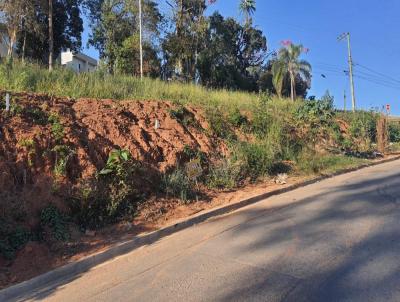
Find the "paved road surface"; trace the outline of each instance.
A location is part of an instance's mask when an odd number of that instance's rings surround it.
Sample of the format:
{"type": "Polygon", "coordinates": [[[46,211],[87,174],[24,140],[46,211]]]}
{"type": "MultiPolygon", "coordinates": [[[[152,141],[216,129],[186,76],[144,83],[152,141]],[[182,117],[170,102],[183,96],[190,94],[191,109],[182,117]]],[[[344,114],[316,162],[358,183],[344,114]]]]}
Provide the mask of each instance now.
{"type": "Polygon", "coordinates": [[[56,301],[256,301],[400,301],[400,160],[334,178],[278,196],[270,198],[226,216],[220,217],[185,230],[163,239],[150,246],[146,246],[82,274],[23,296],[24,299],[56,301]]]}

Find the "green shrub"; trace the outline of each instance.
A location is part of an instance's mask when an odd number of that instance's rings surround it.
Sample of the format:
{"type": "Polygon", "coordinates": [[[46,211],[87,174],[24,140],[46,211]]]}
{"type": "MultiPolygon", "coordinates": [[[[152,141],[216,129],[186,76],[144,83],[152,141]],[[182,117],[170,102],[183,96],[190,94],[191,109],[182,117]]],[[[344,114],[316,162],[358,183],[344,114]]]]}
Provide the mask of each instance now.
{"type": "Polygon", "coordinates": [[[229,112],[228,118],[227,118],[229,123],[234,127],[239,128],[246,126],[248,124],[248,120],[247,117],[240,112],[239,108],[235,107],[237,108],[235,108],[229,112]]]}
{"type": "Polygon", "coordinates": [[[144,176],[140,174],[140,167],[132,158],[128,150],[114,150],[110,152],[108,159],[104,168],[98,173],[97,177],[87,182],[76,197],[71,200],[70,204],[73,213],[79,224],[85,227],[93,228],[98,228],[110,223],[115,222],[128,216],[130,217],[135,213],[138,203],[144,199],[139,188],[140,182],[143,180],[144,176]]]}
{"type": "Polygon", "coordinates": [[[63,145],[56,145],[51,151],[55,153],[56,157],[54,168],[54,172],[56,176],[65,176],[66,174],[67,165],[69,160],[75,153],[69,146],[63,145]]]}
{"type": "Polygon", "coordinates": [[[191,200],[195,197],[195,192],[193,188],[193,185],[187,176],[184,170],[180,168],[176,168],[175,170],[170,173],[163,175],[162,180],[161,188],[164,193],[169,197],[173,197],[178,198],[183,201],[187,202],[191,200]]]}
{"type": "Polygon", "coordinates": [[[276,161],[276,155],[270,145],[262,142],[251,143],[245,142],[241,142],[236,144],[233,148],[232,155],[232,159],[236,162],[240,162],[242,167],[241,168],[244,175],[248,177],[252,180],[256,180],[258,177],[267,175],[270,173],[271,169],[276,161]]]}
{"type": "Polygon", "coordinates": [[[335,114],[332,100],[327,99],[325,100],[305,100],[299,107],[296,112],[296,117],[297,119],[306,123],[311,127],[319,127],[329,125],[332,123],[335,114]]]}
{"type": "Polygon", "coordinates": [[[400,142],[400,124],[398,123],[389,123],[389,136],[390,142],[391,142],[395,143],[400,142]]]}
{"type": "Polygon", "coordinates": [[[13,225],[1,219],[0,220],[0,254],[6,259],[13,259],[15,255],[15,252],[25,245],[31,238],[31,234],[28,230],[23,227],[13,225]]]}
{"type": "Polygon", "coordinates": [[[211,107],[206,109],[206,117],[208,121],[210,128],[210,130],[211,134],[215,136],[223,139],[234,140],[236,139],[236,136],[234,132],[231,128],[229,123],[228,123],[220,109],[213,107],[211,107]]]}
{"type": "Polygon", "coordinates": [[[67,241],[69,238],[69,232],[67,223],[68,219],[66,215],[62,213],[53,205],[49,205],[42,210],[40,216],[41,223],[41,227],[45,229],[48,228],[50,231],[53,238],[59,241],[67,241]]]}
{"type": "Polygon", "coordinates": [[[188,145],[185,145],[183,150],[184,160],[189,161],[195,159],[200,159],[200,162],[202,166],[207,166],[208,162],[207,154],[204,152],[196,148],[194,148],[188,145]]]}
{"type": "Polygon", "coordinates": [[[53,113],[49,116],[48,121],[52,124],[51,128],[51,132],[54,139],[57,143],[59,143],[63,140],[64,136],[64,126],[62,125],[59,117],[58,114],[54,113],[53,113]]]}
{"type": "Polygon", "coordinates": [[[243,178],[242,171],[242,164],[238,161],[234,162],[231,160],[225,158],[216,164],[212,166],[209,173],[207,177],[207,181],[206,182],[208,187],[212,188],[223,189],[232,189],[236,187],[243,178]]]}

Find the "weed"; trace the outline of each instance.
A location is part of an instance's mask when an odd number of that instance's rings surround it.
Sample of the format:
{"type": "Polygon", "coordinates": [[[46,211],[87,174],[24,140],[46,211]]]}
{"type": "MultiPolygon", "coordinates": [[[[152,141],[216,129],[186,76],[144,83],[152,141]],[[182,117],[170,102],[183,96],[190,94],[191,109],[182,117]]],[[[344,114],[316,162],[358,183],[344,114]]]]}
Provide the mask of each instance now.
{"type": "Polygon", "coordinates": [[[247,117],[240,112],[239,108],[236,107],[229,113],[228,118],[227,118],[229,122],[233,127],[240,128],[245,126],[248,124],[248,120],[247,117]]]}
{"type": "Polygon", "coordinates": [[[64,136],[64,127],[61,123],[58,114],[54,113],[53,113],[49,116],[48,121],[52,124],[51,129],[52,135],[55,141],[59,143],[60,142],[61,142],[64,136]]]}
{"type": "Polygon", "coordinates": [[[243,177],[242,172],[242,165],[239,161],[233,162],[232,160],[225,158],[216,164],[212,166],[206,182],[208,187],[212,188],[223,189],[231,189],[235,188],[243,177]]]}
{"type": "Polygon", "coordinates": [[[28,166],[31,167],[33,166],[33,159],[36,153],[35,142],[33,139],[21,139],[18,143],[19,146],[24,148],[28,154],[27,155],[28,166]]]}
{"type": "Polygon", "coordinates": [[[110,152],[105,167],[99,171],[96,178],[88,181],[83,185],[78,196],[74,199],[80,202],[72,202],[73,211],[77,217],[78,221],[83,227],[98,228],[108,223],[114,222],[127,216],[133,215],[136,210],[138,204],[143,198],[138,189],[138,181],[140,177],[140,167],[132,158],[128,150],[114,150],[110,152]]]}
{"type": "Polygon", "coordinates": [[[208,121],[210,128],[210,130],[211,134],[217,137],[224,139],[231,140],[235,140],[236,136],[234,132],[231,128],[230,125],[225,119],[223,114],[218,108],[212,107],[213,108],[208,108],[206,111],[206,117],[208,121]]]}
{"type": "Polygon", "coordinates": [[[42,110],[39,108],[26,108],[23,110],[24,114],[25,114],[32,119],[35,124],[42,125],[46,125],[48,122],[49,117],[48,117],[47,113],[42,110]]]}
{"type": "Polygon", "coordinates": [[[201,127],[195,118],[194,114],[188,110],[182,105],[177,105],[179,106],[175,109],[170,109],[169,113],[171,118],[172,118],[178,121],[183,125],[186,127],[194,127],[198,129],[201,129],[201,127]]]}
{"type": "Polygon", "coordinates": [[[202,166],[206,166],[208,163],[208,161],[207,154],[198,149],[192,147],[188,145],[185,145],[183,151],[183,153],[185,160],[189,161],[195,159],[200,159],[200,162],[202,166]]]}
{"type": "Polygon", "coordinates": [[[195,193],[193,189],[192,184],[186,174],[184,170],[180,168],[176,168],[172,173],[166,174],[162,177],[162,183],[161,187],[163,192],[167,194],[167,196],[172,197],[178,198],[183,201],[187,202],[191,200],[195,197],[195,193]]]}
{"type": "Polygon", "coordinates": [[[74,150],[73,150],[69,147],[65,145],[56,145],[51,151],[55,153],[56,157],[55,161],[54,172],[56,176],[65,176],[66,174],[66,170],[69,159],[75,154],[74,150]]]}

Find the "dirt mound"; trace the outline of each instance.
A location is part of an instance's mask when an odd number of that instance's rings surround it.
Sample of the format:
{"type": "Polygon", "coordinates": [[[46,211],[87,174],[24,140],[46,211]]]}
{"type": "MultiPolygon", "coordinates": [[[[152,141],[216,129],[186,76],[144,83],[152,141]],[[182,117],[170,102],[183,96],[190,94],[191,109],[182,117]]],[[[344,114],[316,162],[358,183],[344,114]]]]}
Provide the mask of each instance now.
{"type": "Polygon", "coordinates": [[[192,119],[192,123],[185,123],[173,117],[171,113],[177,106],[168,102],[150,101],[121,101],[85,99],[76,100],[32,94],[15,94],[12,98],[15,112],[21,112],[11,117],[0,116],[0,165],[1,169],[0,182],[0,188],[6,188],[12,185],[32,183],[38,175],[52,175],[56,158],[54,152],[50,152],[56,144],[57,137],[57,127],[63,127],[60,140],[74,156],[70,158],[67,167],[67,174],[70,181],[88,177],[103,168],[108,155],[112,149],[128,149],[133,157],[159,171],[163,172],[176,165],[182,156],[185,147],[199,150],[210,156],[217,153],[224,152],[224,147],[217,141],[207,135],[207,123],[200,110],[193,108],[186,108],[185,112],[192,119]],[[47,122],[52,115],[58,124],[52,124],[47,122]]]}

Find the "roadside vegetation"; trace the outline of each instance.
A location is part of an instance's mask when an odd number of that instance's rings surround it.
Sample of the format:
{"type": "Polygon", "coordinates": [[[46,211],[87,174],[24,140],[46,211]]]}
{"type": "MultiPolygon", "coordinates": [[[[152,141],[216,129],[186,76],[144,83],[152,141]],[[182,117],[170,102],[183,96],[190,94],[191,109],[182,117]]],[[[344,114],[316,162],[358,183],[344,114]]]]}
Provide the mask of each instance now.
{"type": "MultiPolygon", "coordinates": [[[[0,193],[0,254],[7,260],[13,259],[20,249],[29,241],[45,242],[55,251],[62,245],[72,240],[74,227],[84,234],[123,221],[131,222],[139,213],[140,207],[155,199],[167,203],[189,204],[202,200],[211,192],[234,190],[252,183],[271,183],[291,176],[312,177],[362,165],[377,157],[377,113],[364,111],[342,112],[335,109],[333,97],[328,92],[320,98],[306,97],[311,84],[311,65],[301,57],[309,51],[304,47],[285,40],[278,54],[270,56],[263,32],[253,25],[252,16],[256,8],[255,1],[240,1],[243,23],[216,13],[206,16],[205,9],[216,1],[170,1],[174,17],[169,21],[174,30],[160,34],[164,19],[155,1],[144,1],[146,16],[144,26],[150,38],[144,44],[145,78],[138,78],[138,29],[134,26],[138,8],[125,1],[74,0],[66,6],[64,1],[55,1],[55,10],[66,18],[55,18],[57,35],[47,38],[47,17],[53,13],[40,3],[27,5],[25,1],[0,1],[0,8],[8,17],[7,30],[15,33],[14,40],[19,58],[10,57],[0,64],[0,123],[14,128],[7,132],[0,129],[0,138],[9,144],[0,144],[0,193]],[[81,46],[82,19],[80,8],[85,6],[92,29],[90,43],[100,51],[102,63],[96,72],[79,74],[67,69],[55,66],[48,56],[56,58],[64,46],[78,51],[81,46]],[[141,111],[135,115],[124,106],[126,100],[150,100],[171,102],[160,114],[188,137],[202,137],[202,145],[196,140],[192,145],[159,147],[151,136],[160,126],[154,118],[156,108],[144,116],[141,111]],[[121,139],[117,142],[106,132],[100,134],[89,128],[96,120],[84,124],[79,112],[68,109],[78,98],[97,99],[112,99],[96,119],[112,116],[119,121],[113,135],[121,139]],[[31,212],[27,210],[36,189],[36,177],[51,186],[41,204],[31,212]],[[176,150],[177,160],[162,170],[158,164],[176,150]],[[198,164],[196,177],[190,177],[187,166],[190,161],[198,164]],[[12,97],[10,110],[6,113],[4,97],[7,91],[12,97]],[[126,146],[137,135],[143,140],[129,150],[126,146]],[[18,93],[27,99],[24,105],[13,100],[18,93]],[[88,166],[93,167],[92,173],[83,177],[81,172],[88,166]],[[145,150],[141,157],[132,155],[135,148],[145,150]],[[56,99],[60,97],[70,98],[67,106],[56,99]],[[141,128],[134,132],[130,126],[141,124],[141,128]],[[31,27],[31,31],[20,27],[21,23],[31,27]]],[[[391,142],[400,143],[400,126],[393,123],[388,126],[391,142]]],[[[170,140],[160,136],[158,140],[170,140]]]]}
{"type": "MultiPolygon", "coordinates": [[[[62,210],[51,204],[41,210],[39,229],[21,228],[19,221],[3,215],[2,222],[0,251],[6,258],[12,258],[16,250],[29,240],[45,240],[49,242],[69,241],[69,224],[74,223],[83,230],[100,228],[122,220],[129,220],[137,214],[137,208],[153,195],[180,200],[185,203],[194,202],[209,190],[232,190],[250,183],[272,180],[282,174],[301,176],[319,175],[361,165],[376,157],[376,126],[378,114],[371,112],[338,112],[333,105],[333,98],[327,93],[321,99],[303,100],[299,99],[294,101],[263,93],[258,94],[209,89],[189,84],[164,82],[151,79],[140,80],[129,76],[110,76],[100,71],[88,74],[76,74],[66,69],[55,69],[50,73],[35,65],[15,63],[8,73],[1,65],[0,80],[1,86],[10,91],[25,91],[72,97],[108,98],[141,100],[146,99],[173,100],[174,108],[169,111],[168,115],[186,128],[193,128],[204,132],[216,141],[223,142],[228,148],[228,154],[210,157],[199,149],[186,146],[182,152],[183,162],[177,162],[174,168],[149,176],[145,165],[136,159],[126,149],[112,150],[101,168],[89,179],[81,180],[77,190],[72,190],[70,195],[60,194],[63,180],[68,177],[68,171],[76,152],[66,138],[63,116],[46,107],[25,107],[21,106],[7,115],[24,117],[36,125],[49,128],[51,142],[46,152],[42,152],[40,156],[51,161],[54,180],[53,194],[64,197],[62,210]],[[203,171],[196,182],[189,178],[185,166],[188,161],[198,159],[203,171]],[[203,129],[190,111],[189,106],[195,106],[203,111],[209,127],[203,129]],[[148,178],[148,183],[153,183],[152,193],[143,191],[143,179],[148,178]]],[[[23,139],[17,144],[25,155],[28,169],[34,169],[38,161],[38,149],[36,139],[23,139]]],[[[390,124],[390,135],[393,141],[399,141],[399,126],[390,124]]],[[[22,212],[19,219],[23,221],[26,214],[22,212]]]]}

